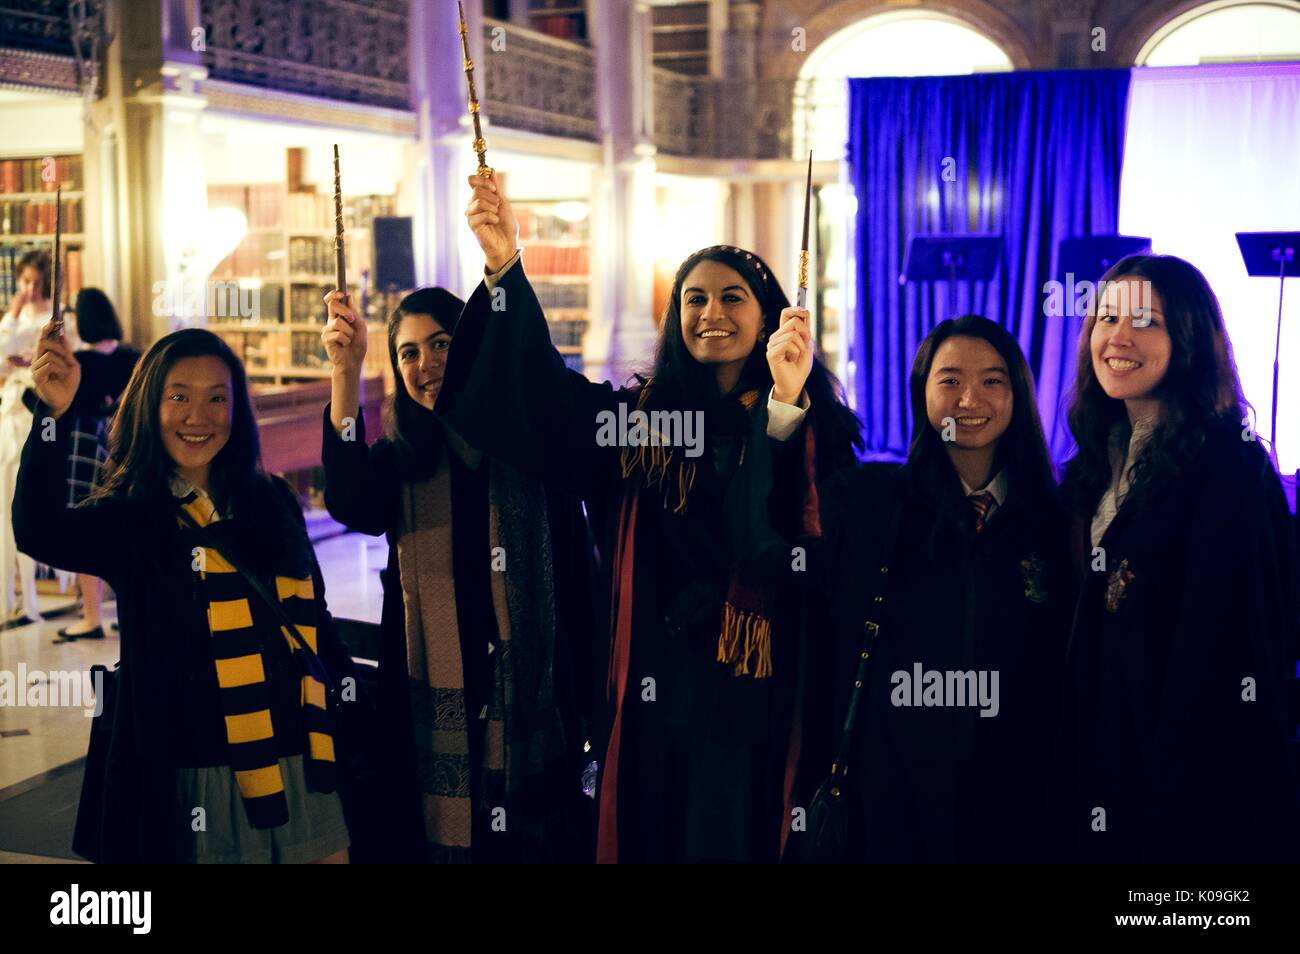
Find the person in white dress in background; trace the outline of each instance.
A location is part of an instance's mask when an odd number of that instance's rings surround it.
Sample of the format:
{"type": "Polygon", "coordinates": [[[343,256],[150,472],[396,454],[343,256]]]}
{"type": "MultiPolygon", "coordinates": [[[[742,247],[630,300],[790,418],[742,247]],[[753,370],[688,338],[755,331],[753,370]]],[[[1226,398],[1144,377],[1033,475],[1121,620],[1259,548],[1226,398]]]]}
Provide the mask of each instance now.
{"type": "Polygon", "coordinates": [[[24,254],[17,263],[17,287],[8,309],[0,320],[0,399],[0,582],[0,606],[6,621],[18,610],[13,587],[15,564],[20,578],[21,609],[28,622],[40,621],[35,583],[35,561],[16,549],[11,512],[21,449],[31,428],[32,413],[23,400],[24,392],[33,386],[30,368],[41,328],[52,317],[50,254],[43,250],[33,250],[24,254]]]}

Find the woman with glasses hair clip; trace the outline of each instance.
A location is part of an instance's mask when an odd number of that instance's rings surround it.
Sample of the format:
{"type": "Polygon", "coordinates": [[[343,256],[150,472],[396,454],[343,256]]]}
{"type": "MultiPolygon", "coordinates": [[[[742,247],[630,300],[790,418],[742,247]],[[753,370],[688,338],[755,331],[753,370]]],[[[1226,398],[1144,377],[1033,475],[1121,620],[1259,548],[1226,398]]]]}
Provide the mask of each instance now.
{"type": "Polygon", "coordinates": [[[1297,562],[1289,509],[1277,474],[1250,423],[1218,301],[1200,270],[1174,256],[1135,255],[1109,269],[1081,332],[1070,422],[1079,452],[1067,465],[1065,487],[1075,520],[1074,549],[1083,587],[1069,647],[1067,729],[1069,799],[1063,820],[1079,858],[1114,863],[1296,861],[1296,728],[1288,713],[1297,657],[1297,562]]]}

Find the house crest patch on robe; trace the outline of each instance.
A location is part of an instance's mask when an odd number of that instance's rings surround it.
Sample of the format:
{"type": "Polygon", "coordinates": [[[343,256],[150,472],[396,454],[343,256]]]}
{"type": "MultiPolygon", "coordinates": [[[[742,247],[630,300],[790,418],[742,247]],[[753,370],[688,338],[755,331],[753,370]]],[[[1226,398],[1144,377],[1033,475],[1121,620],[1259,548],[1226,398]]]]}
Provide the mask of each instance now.
{"type": "Polygon", "coordinates": [[[1047,564],[1037,553],[1031,553],[1028,558],[1019,562],[1023,578],[1025,597],[1033,603],[1045,603],[1048,598],[1046,579],[1047,564]]]}
{"type": "Polygon", "coordinates": [[[1114,614],[1119,612],[1120,606],[1127,594],[1128,588],[1135,578],[1135,574],[1130,568],[1128,559],[1124,559],[1116,569],[1109,576],[1106,589],[1106,608],[1108,612],[1114,614]]]}

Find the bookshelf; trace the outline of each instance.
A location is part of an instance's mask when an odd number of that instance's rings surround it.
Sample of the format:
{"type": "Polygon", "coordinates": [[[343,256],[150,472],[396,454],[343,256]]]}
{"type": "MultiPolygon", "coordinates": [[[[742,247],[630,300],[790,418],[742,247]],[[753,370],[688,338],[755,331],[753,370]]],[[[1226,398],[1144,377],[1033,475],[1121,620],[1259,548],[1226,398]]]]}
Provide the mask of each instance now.
{"type": "MultiPolygon", "coordinates": [[[[249,228],[237,248],[213,270],[208,280],[235,284],[239,299],[229,299],[216,308],[209,300],[208,327],[223,338],[243,362],[251,381],[275,385],[328,378],[332,371],[319,337],[326,318],[323,297],[334,288],[333,195],[290,189],[285,181],[236,185],[211,185],[208,190],[208,208],[235,208],[245,215],[249,228]],[[257,315],[251,317],[241,305],[255,299],[257,315]]],[[[372,267],[371,222],[375,216],[392,214],[394,201],[391,196],[344,196],[345,251],[350,291],[354,301],[367,301],[361,285],[362,272],[372,267]]],[[[385,315],[372,307],[366,317],[370,342],[363,374],[387,377],[387,348],[382,346],[385,315]]]]}
{"type": "Polygon", "coordinates": [[[582,372],[583,341],[590,319],[590,219],[588,214],[575,221],[573,213],[580,200],[546,199],[511,200],[519,223],[519,239],[530,281],[547,317],[553,342],[569,368],[582,372]]]}
{"type": "Polygon", "coordinates": [[[653,56],[654,65],[684,74],[708,76],[710,69],[709,3],[705,0],[698,2],[682,2],[671,5],[656,5],[651,8],[653,56]]]}
{"type": "Polygon", "coordinates": [[[0,160],[0,313],[6,312],[17,288],[17,261],[29,250],[44,249],[52,253],[56,218],[56,189],[62,184],[64,271],[64,304],[71,304],[83,284],[84,204],[82,158],[77,155],[58,155],[50,168],[46,156],[16,158],[0,160]]]}
{"type": "Polygon", "coordinates": [[[529,27],[543,34],[559,39],[582,43],[587,43],[587,9],[584,0],[529,0],[527,13],[529,27]]]}

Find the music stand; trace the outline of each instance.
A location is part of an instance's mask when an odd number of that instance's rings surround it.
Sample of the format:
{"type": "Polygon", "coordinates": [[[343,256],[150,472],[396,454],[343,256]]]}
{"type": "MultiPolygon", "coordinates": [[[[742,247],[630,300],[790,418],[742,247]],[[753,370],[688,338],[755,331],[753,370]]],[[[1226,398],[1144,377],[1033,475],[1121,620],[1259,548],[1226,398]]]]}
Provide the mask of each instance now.
{"type": "Polygon", "coordinates": [[[1075,318],[1074,307],[1077,297],[1073,292],[1075,287],[1086,282],[1094,288],[1101,278],[1114,264],[1127,256],[1151,250],[1151,239],[1147,237],[1107,234],[1091,236],[1079,236],[1063,239],[1058,245],[1057,277],[1066,290],[1068,303],[1065,313],[1066,317],[1075,318]]]}
{"type": "Polygon", "coordinates": [[[1271,432],[1271,454],[1275,468],[1278,464],[1277,445],[1278,441],[1277,428],[1280,346],[1285,278],[1300,276],[1300,232],[1237,232],[1236,237],[1248,275],[1255,277],[1279,277],[1279,294],[1272,387],[1271,432]]]}
{"type": "Polygon", "coordinates": [[[1058,246],[1058,275],[1063,281],[1072,274],[1077,282],[1086,281],[1096,283],[1112,265],[1127,256],[1150,251],[1152,240],[1148,237],[1107,234],[1105,235],[1081,236],[1062,239],[1058,246]]]}
{"type": "Polygon", "coordinates": [[[931,234],[914,236],[910,241],[900,283],[945,281],[948,285],[949,307],[947,317],[954,317],[956,312],[956,282],[960,280],[969,282],[990,280],[995,272],[1002,253],[1003,237],[999,234],[931,234]]]}

